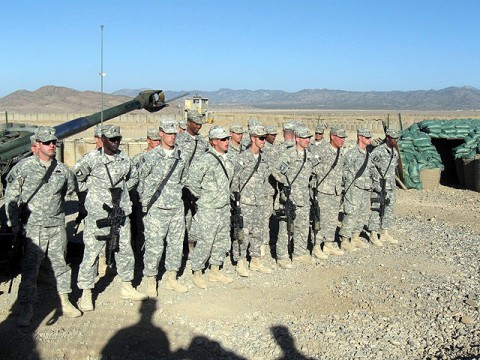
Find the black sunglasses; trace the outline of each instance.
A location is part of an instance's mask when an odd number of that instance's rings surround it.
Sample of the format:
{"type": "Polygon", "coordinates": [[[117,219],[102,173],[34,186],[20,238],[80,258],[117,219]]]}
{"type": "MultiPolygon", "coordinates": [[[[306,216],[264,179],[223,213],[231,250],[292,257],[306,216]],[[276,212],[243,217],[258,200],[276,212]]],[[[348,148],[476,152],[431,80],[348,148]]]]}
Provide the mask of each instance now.
{"type": "Polygon", "coordinates": [[[264,141],[266,140],[266,136],[265,136],[258,137],[259,140],[264,141]]]}
{"type": "Polygon", "coordinates": [[[227,138],[218,139],[221,141],[224,142],[229,140],[228,136],[227,138]]]}
{"type": "Polygon", "coordinates": [[[51,141],[42,142],[43,145],[47,146],[51,144],[52,144],[56,145],[57,141],[55,140],[49,140],[51,141]]]}
{"type": "Polygon", "coordinates": [[[107,138],[109,142],[120,142],[122,138],[123,137],[114,137],[110,138],[107,138]]]}

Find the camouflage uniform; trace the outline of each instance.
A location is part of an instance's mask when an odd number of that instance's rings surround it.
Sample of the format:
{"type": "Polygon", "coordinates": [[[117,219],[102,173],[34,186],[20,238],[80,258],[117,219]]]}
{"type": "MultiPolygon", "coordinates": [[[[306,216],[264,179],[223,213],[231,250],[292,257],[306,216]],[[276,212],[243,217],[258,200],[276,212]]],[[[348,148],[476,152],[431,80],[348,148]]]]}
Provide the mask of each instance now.
{"type": "Polygon", "coordinates": [[[393,221],[393,212],[396,202],[396,185],[395,170],[398,164],[399,158],[398,151],[394,148],[390,149],[385,143],[375,148],[370,155],[370,171],[372,182],[372,197],[371,210],[368,226],[369,230],[378,232],[380,230],[389,228],[393,221]],[[380,207],[378,202],[375,202],[381,189],[380,182],[381,177],[386,180],[385,188],[387,194],[386,198],[389,199],[389,204],[385,206],[385,211],[382,225],[380,225],[380,207]]]}
{"type": "Polygon", "coordinates": [[[161,145],[144,155],[140,168],[140,180],[138,188],[144,213],[159,185],[170,171],[174,163],[178,160],[174,171],[166,183],[159,197],[153,204],[144,218],[145,233],[144,276],[156,276],[158,272],[158,266],[164,250],[164,241],[166,241],[166,250],[165,267],[167,271],[178,271],[181,263],[185,230],[185,222],[182,198],[183,179],[186,162],[178,148],[174,149],[172,154],[168,156],[166,152],[161,145]]]}
{"type": "Polygon", "coordinates": [[[366,160],[367,152],[357,145],[346,153],[344,160],[343,175],[345,191],[343,207],[344,211],[344,216],[339,235],[347,238],[351,238],[353,233],[361,233],[368,220],[368,208],[371,186],[371,180],[368,159],[366,167],[362,174],[355,180],[355,176],[366,160]]]}
{"type": "Polygon", "coordinates": [[[96,239],[96,235],[109,235],[109,228],[97,228],[96,220],[108,218],[108,214],[103,208],[104,203],[111,207],[112,201],[109,190],[112,186],[106,169],[107,167],[115,187],[122,189],[120,205],[126,216],[124,225],[120,227],[119,252],[115,256],[118,274],[124,282],[132,281],[134,273],[134,258],[130,240],[130,222],[128,217],[131,213],[132,206],[129,195],[129,190],[136,185],[138,178],[138,173],[128,156],[120,152],[111,156],[104,154],[98,150],[79,160],[74,166],[73,170],[79,183],[80,190],[87,190],[85,205],[88,214],[85,220],[84,238],[85,249],[78,277],[78,286],[82,289],[90,289],[94,287],[98,258],[106,243],[96,239]]]}
{"type": "MultiPolygon", "coordinates": [[[[291,185],[291,198],[293,203],[296,207],[296,217],[294,221],[294,232],[293,239],[295,256],[300,256],[308,254],[307,248],[308,244],[309,214],[310,207],[309,192],[309,179],[312,173],[313,159],[311,155],[306,149],[299,151],[294,147],[290,147],[278,155],[279,157],[272,169],[272,173],[277,181],[285,186],[291,185]]],[[[276,251],[277,259],[286,259],[289,257],[287,228],[286,219],[279,218],[279,230],[276,251]]],[[[284,200],[282,192],[280,201],[284,200]]]]}
{"type": "Polygon", "coordinates": [[[312,185],[318,187],[318,200],[320,211],[320,230],[317,239],[317,244],[321,242],[334,242],[336,229],[338,222],[338,218],[342,189],[343,154],[341,150],[336,164],[334,168],[330,170],[334,162],[337,155],[337,150],[327,142],[328,145],[322,147],[317,156],[318,161],[318,165],[314,167],[314,172],[316,179],[312,185]]]}
{"type": "Polygon", "coordinates": [[[241,190],[240,197],[240,205],[244,223],[245,240],[240,245],[237,240],[232,244],[234,261],[238,261],[241,258],[245,259],[248,246],[250,245],[249,253],[251,257],[261,257],[261,247],[263,240],[263,236],[265,229],[264,215],[265,203],[268,203],[268,194],[265,190],[268,184],[268,178],[270,174],[270,158],[262,150],[257,157],[250,151],[245,151],[236,158],[234,175],[232,183],[232,191],[236,192],[241,190]],[[257,170],[253,172],[258,162],[258,156],[260,156],[260,162],[257,170]]]}
{"type": "MultiPolygon", "coordinates": [[[[183,157],[187,160],[186,167],[187,173],[189,167],[197,161],[208,149],[208,142],[203,138],[200,135],[192,136],[186,131],[185,132],[177,134],[175,144],[181,152],[183,157]]],[[[194,211],[194,205],[187,196],[188,195],[184,193],[183,197],[186,227],[187,232],[189,235],[192,222],[192,218],[194,211]]]]}
{"type": "MultiPolygon", "coordinates": [[[[57,290],[59,294],[66,294],[71,292],[71,268],[66,264],[65,257],[67,241],[65,226],[65,195],[70,195],[75,189],[74,177],[70,170],[62,163],[55,160],[56,164],[48,183],[44,184],[29,201],[27,205],[30,215],[25,226],[26,235],[25,254],[22,260],[22,276],[18,296],[19,304],[32,304],[36,301],[37,287],[37,279],[41,263],[46,254],[50,260],[57,284],[57,290]]],[[[27,201],[40,184],[50,165],[43,162],[35,155],[21,161],[12,168],[7,178],[7,187],[5,193],[5,208],[9,226],[14,227],[20,225],[20,218],[19,204],[27,201]]]]}
{"type": "Polygon", "coordinates": [[[208,259],[211,265],[222,265],[226,254],[230,248],[230,180],[233,175],[234,165],[228,154],[220,155],[211,147],[202,157],[191,166],[185,185],[198,199],[196,203],[198,209],[192,221],[191,235],[197,243],[193,253],[191,267],[193,271],[203,270],[208,259]],[[226,174],[215,156],[220,158],[228,174],[226,174]]]}

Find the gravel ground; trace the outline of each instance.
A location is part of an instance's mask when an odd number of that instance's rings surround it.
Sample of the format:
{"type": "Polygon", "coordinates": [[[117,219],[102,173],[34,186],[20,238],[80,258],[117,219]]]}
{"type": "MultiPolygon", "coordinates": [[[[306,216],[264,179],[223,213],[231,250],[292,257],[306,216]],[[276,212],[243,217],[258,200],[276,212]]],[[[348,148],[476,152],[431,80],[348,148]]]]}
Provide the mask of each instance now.
{"type": "MultiPolygon", "coordinates": [[[[276,269],[273,274],[252,273],[249,278],[237,278],[231,264],[227,263],[224,269],[236,279],[230,286],[210,282],[207,290],[200,290],[194,287],[187,265],[181,279],[190,288],[187,294],[178,294],[161,288],[157,299],[136,303],[119,299],[120,285],[114,275],[108,275],[97,282],[95,311],[76,319],[69,319],[58,315],[55,310],[58,303],[51,285],[41,283],[34,321],[30,328],[20,329],[15,326],[15,314],[11,312],[16,296],[6,294],[7,284],[1,284],[0,309],[0,354],[2,358],[37,359],[150,359],[169,358],[184,359],[255,359],[420,358],[468,359],[480,357],[479,297],[480,293],[479,269],[480,193],[440,186],[439,190],[399,191],[396,223],[391,232],[401,243],[374,247],[326,260],[311,266],[295,263],[292,270],[276,269]]],[[[72,258],[72,268],[78,269],[78,258],[72,258]]],[[[76,302],[80,293],[75,290],[71,298],[76,302]]],[[[267,262],[274,268],[274,260],[269,258],[267,262]]]]}

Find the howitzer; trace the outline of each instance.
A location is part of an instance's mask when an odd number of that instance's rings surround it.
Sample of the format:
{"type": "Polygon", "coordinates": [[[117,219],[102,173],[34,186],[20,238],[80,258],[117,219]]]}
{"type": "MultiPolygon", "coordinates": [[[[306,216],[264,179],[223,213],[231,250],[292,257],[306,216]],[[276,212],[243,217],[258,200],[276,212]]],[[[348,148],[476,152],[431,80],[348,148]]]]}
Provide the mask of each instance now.
{"type": "Polygon", "coordinates": [[[379,207],[377,211],[379,212],[380,222],[380,228],[382,228],[384,216],[385,214],[385,208],[390,204],[390,200],[387,196],[386,185],[386,181],[383,177],[380,180],[380,186],[381,190],[377,193],[377,197],[372,197],[372,202],[380,204],[379,205],[379,207]]]}
{"type": "Polygon", "coordinates": [[[114,253],[118,252],[119,250],[120,228],[125,224],[126,216],[124,211],[120,206],[120,201],[122,192],[122,188],[110,188],[112,199],[112,207],[111,207],[104,203],[103,208],[108,214],[107,218],[97,220],[96,224],[98,228],[103,228],[110,227],[109,235],[96,235],[97,240],[106,242],[106,258],[107,266],[111,266],[113,262],[114,253]]]}
{"type": "MultiPolygon", "coordinates": [[[[168,102],[175,100],[165,101],[163,90],[146,90],[139,93],[134,99],[129,101],[93,114],[88,116],[77,118],[55,126],[57,139],[61,140],[81,132],[104,121],[106,121],[135,110],[144,109],[150,112],[156,112],[168,106],[168,102]]],[[[30,147],[30,136],[34,134],[36,127],[32,126],[27,127],[17,126],[8,127],[7,125],[0,136],[0,175],[6,175],[15,163],[31,154],[30,147]]],[[[183,93],[180,97],[187,95],[183,93]]]]}
{"type": "Polygon", "coordinates": [[[279,211],[278,215],[285,218],[287,225],[287,231],[289,245],[291,242],[291,240],[294,234],[294,221],[296,217],[296,207],[293,203],[291,199],[291,186],[284,186],[281,190],[284,196],[283,201],[281,198],[280,203],[283,207],[279,211]]]}
{"type": "Polygon", "coordinates": [[[240,192],[233,192],[233,198],[231,206],[231,216],[232,238],[233,240],[238,242],[240,257],[241,255],[241,245],[244,241],[244,237],[243,226],[244,226],[243,217],[241,214],[240,201],[240,192]]]}

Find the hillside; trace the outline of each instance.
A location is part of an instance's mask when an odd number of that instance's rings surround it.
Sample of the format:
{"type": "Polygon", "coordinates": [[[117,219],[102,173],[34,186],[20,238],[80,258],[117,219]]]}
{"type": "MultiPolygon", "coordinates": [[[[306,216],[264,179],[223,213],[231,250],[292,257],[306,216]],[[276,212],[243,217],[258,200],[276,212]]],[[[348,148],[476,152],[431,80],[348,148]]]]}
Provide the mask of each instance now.
{"type": "MultiPolygon", "coordinates": [[[[472,87],[450,87],[440,90],[420,90],[412,91],[366,92],[320,89],[307,89],[296,92],[288,92],[280,90],[243,90],[221,89],[214,91],[190,91],[190,95],[196,93],[209,98],[212,108],[219,108],[233,106],[244,106],[261,109],[328,109],[353,110],[480,110],[480,90],[472,87]]],[[[88,113],[98,111],[101,107],[101,93],[90,91],[79,91],[68,88],[49,85],[42,87],[35,91],[19,90],[0,99],[0,111],[44,113],[88,113]]],[[[107,108],[129,100],[143,89],[123,89],[110,94],[104,94],[104,107],[107,108]]],[[[179,95],[185,91],[165,91],[167,100],[179,95]]],[[[181,100],[177,100],[176,104],[181,104],[181,100]]]]}

